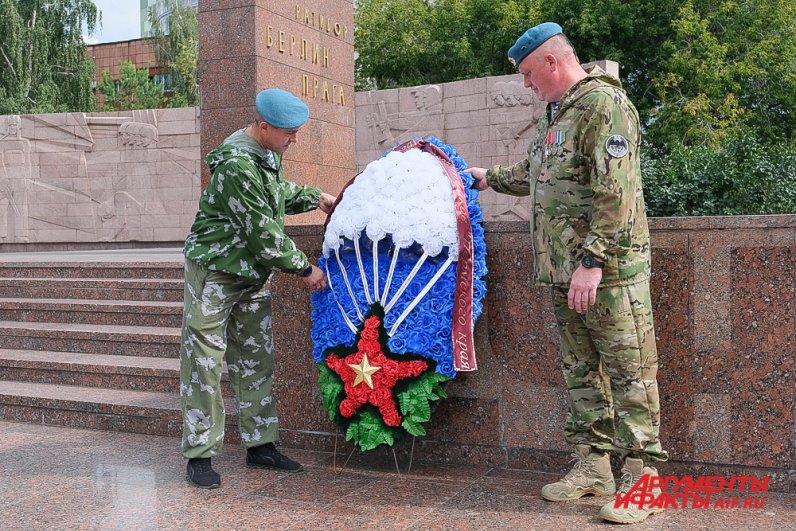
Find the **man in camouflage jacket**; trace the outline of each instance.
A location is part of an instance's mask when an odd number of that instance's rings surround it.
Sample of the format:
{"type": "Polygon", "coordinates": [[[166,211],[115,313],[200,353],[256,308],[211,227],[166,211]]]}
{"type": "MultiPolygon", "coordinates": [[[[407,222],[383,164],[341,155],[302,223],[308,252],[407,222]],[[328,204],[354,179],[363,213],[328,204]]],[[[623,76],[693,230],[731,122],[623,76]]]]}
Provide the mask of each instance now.
{"type": "Polygon", "coordinates": [[[183,415],[182,453],[188,459],[187,478],[194,485],[203,488],[220,487],[220,476],[211,468],[211,458],[219,454],[224,438],[225,414],[221,391],[222,362],[226,360],[243,445],[247,450],[247,466],[278,468],[292,472],[301,471],[301,465],[278,452],[273,444],[278,438],[278,418],[272,390],[274,364],[269,281],[274,273],[279,271],[300,276],[309,289],[325,289],[326,281],[323,272],[311,263],[284,230],[284,215],[305,212],[319,208],[328,213],[336,198],[317,189],[285,181],[281,156],[295,140],[298,132],[310,113],[303,101],[286,91],[269,89],[257,94],[256,103],[259,119],[244,129],[235,132],[205,158],[213,176],[200,198],[199,209],[185,244],[185,300],[181,352],[180,392],[183,415]]]}
{"type": "MultiPolygon", "coordinates": [[[[637,112],[621,87],[620,82],[597,67],[584,71],[571,45],[557,24],[545,23],[528,30],[508,52],[528,86],[548,105],[525,159],[510,167],[470,168],[478,188],[514,195],[531,195],[535,283],[550,286],[561,339],[562,365],[570,403],[565,428],[566,440],[575,446],[576,467],[560,481],[543,487],[542,496],[551,501],[575,500],[585,494],[612,495],[616,489],[610,466],[609,451],[616,450],[624,461],[622,490],[627,491],[644,473],[656,473],[649,463],[668,459],[659,441],[659,403],[656,376],[658,364],[649,289],[650,241],[641,184],[639,157],[641,138],[637,112]]],[[[612,502],[601,509],[602,518],[623,523],[640,522],[658,509],[641,508],[615,509],[612,502]]]]}

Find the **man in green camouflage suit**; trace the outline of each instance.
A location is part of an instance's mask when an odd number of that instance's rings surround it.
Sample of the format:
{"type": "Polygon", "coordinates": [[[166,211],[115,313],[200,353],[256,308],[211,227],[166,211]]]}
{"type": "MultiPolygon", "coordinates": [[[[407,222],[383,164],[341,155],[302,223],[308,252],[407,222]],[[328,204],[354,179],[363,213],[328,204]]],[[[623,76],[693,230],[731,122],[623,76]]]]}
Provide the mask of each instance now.
{"type": "MultiPolygon", "coordinates": [[[[470,168],[480,191],[490,187],[500,193],[533,197],[531,222],[536,284],[550,286],[561,339],[562,367],[570,401],[565,428],[566,440],[575,446],[575,467],[560,481],[543,487],[542,496],[551,501],[576,500],[585,494],[612,495],[616,490],[608,452],[616,450],[624,461],[621,490],[626,491],[644,474],[658,473],[648,464],[668,459],[659,441],[659,403],[656,376],[658,364],[649,289],[650,241],[641,184],[639,157],[641,139],[637,112],[616,79],[596,67],[587,72],[582,68],[573,48],[556,23],[545,23],[528,30],[508,52],[529,88],[548,104],[526,158],[511,167],[470,168]]],[[[653,512],[647,508],[615,509],[612,501],[601,509],[602,518],[623,523],[640,522],[653,512]]]]}
{"type": "Polygon", "coordinates": [[[231,135],[205,158],[213,176],[200,198],[199,209],[185,244],[185,297],[181,352],[180,392],[183,415],[182,453],[188,459],[187,478],[194,485],[203,488],[220,487],[220,477],[211,467],[211,458],[219,454],[224,438],[225,414],[221,391],[222,362],[226,359],[230,383],[233,390],[243,447],[247,448],[246,466],[278,468],[292,472],[300,471],[302,466],[278,452],[273,443],[278,439],[278,418],[272,390],[274,364],[269,281],[274,273],[280,271],[301,276],[308,289],[323,289],[327,285],[323,272],[309,261],[284,231],[284,215],[310,211],[318,207],[328,213],[336,198],[317,189],[285,181],[281,156],[295,140],[299,129],[306,121],[310,112],[305,104],[288,91],[269,89],[258,93],[255,103],[259,117],[255,122],[231,135]]]}

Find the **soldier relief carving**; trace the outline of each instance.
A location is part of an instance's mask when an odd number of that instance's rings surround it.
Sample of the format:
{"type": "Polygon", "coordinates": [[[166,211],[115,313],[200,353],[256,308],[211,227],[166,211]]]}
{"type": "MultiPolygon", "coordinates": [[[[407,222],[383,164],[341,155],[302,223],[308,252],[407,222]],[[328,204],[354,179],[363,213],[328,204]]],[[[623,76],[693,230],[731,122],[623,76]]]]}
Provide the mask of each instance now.
{"type": "Polygon", "coordinates": [[[427,136],[441,133],[442,91],[440,85],[427,85],[404,89],[399,89],[403,97],[408,92],[415,108],[403,112],[399,109],[388,110],[388,102],[380,100],[370,108],[365,120],[375,140],[377,152],[373,154],[374,158],[379,157],[384,150],[395,146],[415,136],[427,136]]]}
{"type": "Polygon", "coordinates": [[[145,148],[156,147],[158,139],[158,132],[157,127],[149,123],[133,122],[124,122],[119,127],[119,137],[122,145],[135,148],[145,148]]]}
{"type": "Polygon", "coordinates": [[[0,242],[29,242],[28,215],[28,190],[31,174],[30,141],[22,137],[21,130],[21,118],[17,115],[0,117],[0,175],[0,242]]]}

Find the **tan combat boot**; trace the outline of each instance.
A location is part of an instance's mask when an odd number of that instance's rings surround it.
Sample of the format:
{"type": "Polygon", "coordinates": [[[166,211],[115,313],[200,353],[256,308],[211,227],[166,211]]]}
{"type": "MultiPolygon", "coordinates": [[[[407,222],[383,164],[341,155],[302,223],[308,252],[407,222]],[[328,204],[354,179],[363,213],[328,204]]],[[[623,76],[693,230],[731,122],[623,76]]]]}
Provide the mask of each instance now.
{"type": "Polygon", "coordinates": [[[596,496],[613,495],[616,490],[614,479],[611,471],[610,458],[609,454],[592,451],[589,445],[580,444],[575,446],[574,456],[576,461],[571,471],[560,481],[546,485],[541,489],[541,494],[544,499],[555,502],[576,500],[589,493],[596,496]]]}
{"type": "MultiPolygon", "coordinates": [[[[600,511],[600,516],[604,519],[612,522],[628,524],[642,522],[651,514],[663,512],[664,508],[658,507],[652,508],[643,506],[640,509],[638,504],[630,503],[626,506],[615,507],[615,502],[612,501],[604,505],[600,511]]],[[[623,494],[628,492],[640,479],[643,475],[658,476],[657,470],[653,467],[645,466],[642,459],[626,458],[622,471],[622,477],[619,491],[623,494]]],[[[648,504],[653,496],[657,498],[661,493],[661,489],[656,487],[649,492],[652,496],[644,497],[648,504]]]]}

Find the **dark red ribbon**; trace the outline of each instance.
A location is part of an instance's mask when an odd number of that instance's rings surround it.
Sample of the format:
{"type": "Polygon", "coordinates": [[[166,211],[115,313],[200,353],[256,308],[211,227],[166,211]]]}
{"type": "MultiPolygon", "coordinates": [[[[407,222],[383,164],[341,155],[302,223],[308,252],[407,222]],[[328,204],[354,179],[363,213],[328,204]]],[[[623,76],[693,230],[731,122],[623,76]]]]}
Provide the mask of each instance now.
{"type": "Polygon", "coordinates": [[[473,371],[478,369],[475,355],[473,331],[473,296],[474,274],[474,248],[472,231],[464,186],[455,166],[448,156],[437,146],[419,139],[412,139],[394,149],[403,152],[416,148],[427,152],[437,157],[449,178],[453,190],[454,204],[457,221],[459,248],[456,277],[456,284],[452,328],[452,339],[454,355],[454,368],[458,371],[473,371]]]}

